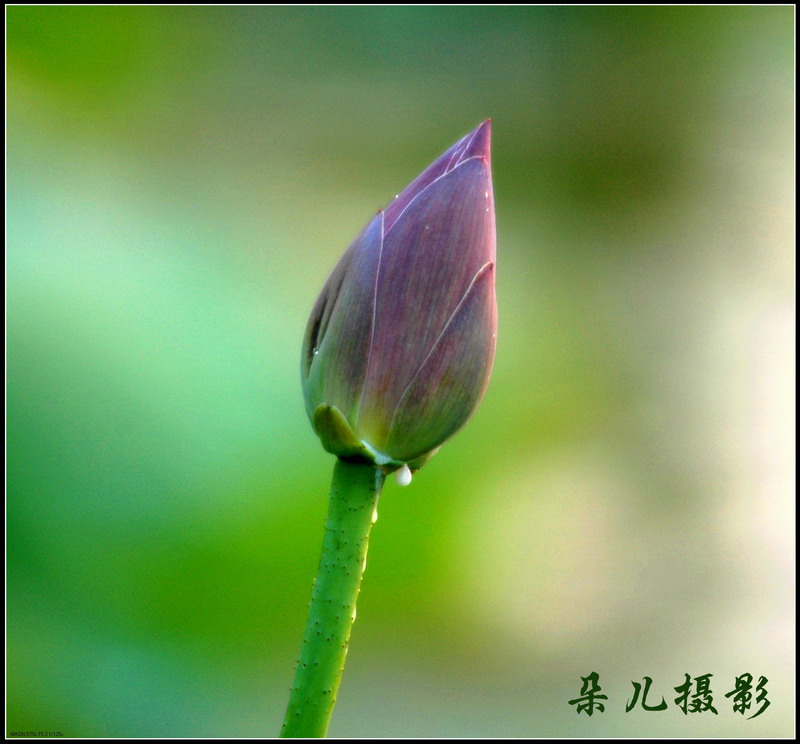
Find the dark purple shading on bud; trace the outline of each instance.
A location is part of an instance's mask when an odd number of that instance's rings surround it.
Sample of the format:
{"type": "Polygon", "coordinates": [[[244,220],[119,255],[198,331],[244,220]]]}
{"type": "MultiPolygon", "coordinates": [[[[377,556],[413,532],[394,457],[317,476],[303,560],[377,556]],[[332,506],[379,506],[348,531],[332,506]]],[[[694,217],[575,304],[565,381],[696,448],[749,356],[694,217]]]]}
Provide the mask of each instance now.
{"type": "Polygon", "coordinates": [[[302,377],[307,411],[326,448],[339,455],[363,455],[383,465],[410,463],[413,469],[465,423],[483,396],[492,368],[496,343],[495,256],[495,218],[490,159],[490,123],[488,119],[437,159],[368,224],[334,268],[311,314],[303,346],[302,377]]]}

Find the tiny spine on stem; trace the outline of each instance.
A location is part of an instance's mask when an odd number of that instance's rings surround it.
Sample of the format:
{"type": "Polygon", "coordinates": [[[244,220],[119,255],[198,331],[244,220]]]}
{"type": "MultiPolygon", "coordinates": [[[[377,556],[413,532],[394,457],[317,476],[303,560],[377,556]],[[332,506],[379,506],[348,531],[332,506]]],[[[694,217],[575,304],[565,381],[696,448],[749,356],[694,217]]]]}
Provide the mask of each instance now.
{"type": "Polygon", "coordinates": [[[375,520],[378,499],[385,476],[381,469],[364,461],[337,459],[334,470],[321,558],[313,588],[306,628],[281,734],[284,738],[318,738],[326,735],[341,678],[351,630],[356,612],[356,602],[365,565],[370,530],[375,520]]]}

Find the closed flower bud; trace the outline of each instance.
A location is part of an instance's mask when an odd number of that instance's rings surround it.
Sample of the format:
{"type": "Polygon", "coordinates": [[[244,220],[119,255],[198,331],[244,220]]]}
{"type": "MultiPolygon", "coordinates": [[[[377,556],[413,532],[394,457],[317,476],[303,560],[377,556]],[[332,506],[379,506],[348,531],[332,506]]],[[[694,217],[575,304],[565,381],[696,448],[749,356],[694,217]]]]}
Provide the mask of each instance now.
{"type": "Polygon", "coordinates": [[[495,217],[490,158],[490,124],[488,119],[437,159],[365,227],[337,264],[318,298],[308,323],[302,351],[302,380],[307,412],[326,450],[343,457],[363,457],[389,470],[408,464],[413,471],[466,422],[483,396],[492,368],[496,343],[495,254],[495,217]]]}

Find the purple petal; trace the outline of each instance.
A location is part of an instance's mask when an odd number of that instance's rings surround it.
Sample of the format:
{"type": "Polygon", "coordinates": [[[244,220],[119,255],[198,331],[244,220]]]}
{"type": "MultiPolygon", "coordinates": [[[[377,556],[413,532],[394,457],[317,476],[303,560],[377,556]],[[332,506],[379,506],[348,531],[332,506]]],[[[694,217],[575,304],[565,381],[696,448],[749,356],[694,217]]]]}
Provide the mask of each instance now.
{"type": "Polygon", "coordinates": [[[475,129],[456,143],[429,166],[388,205],[385,211],[385,233],[389,232],[397,219],[415,197],[439,177],[450,171],[469,157],[478,156],[489,159],[491,128],[491,120],[486,120],[475,129]]]}
{"type": "Polygon", "coordinates": [[[460,156],[461,161],[465,160],[471,157],[478,156],[483,157],[490,161],[491,125],[491,119],[487,119],[472,132],[469,140],[460,156]]]}
{"type": "Polygon", "coordinates": [[[391,416],[405,390],[424,362],[480,268],[495,259],[494,212],[492,207],[489,165],[481,156],[465,160],[418,194],[385,237],[377,287],[373,341],[366,376],[364,401],[358,415],[357,432],[379,450],[387,438],[391,416]]]}
{"type": "Polygon", "coordinates": [[[309,321],[303,348],[304,388],[309,416],[313,416],[313,410],[321,401],[336,407],[348,418],[356,411],[361,399],[372,337],[376,282],[383,244],[383,214],[381,211],[351,245],[332,272],[319,298],[309,321]]]}
{"type": "Polygon", "coordinates": [[[496,308],[494,286],[494,265],[488,262],[475,276],[470,287],[418,372],[403,393],[394,413],[390,428],[391,433],[383,449],[395,459],[405,461],[411,460],[431,450],[444,441],[466,422],[482,397],[490,376],[496,342],[496,308]]]}

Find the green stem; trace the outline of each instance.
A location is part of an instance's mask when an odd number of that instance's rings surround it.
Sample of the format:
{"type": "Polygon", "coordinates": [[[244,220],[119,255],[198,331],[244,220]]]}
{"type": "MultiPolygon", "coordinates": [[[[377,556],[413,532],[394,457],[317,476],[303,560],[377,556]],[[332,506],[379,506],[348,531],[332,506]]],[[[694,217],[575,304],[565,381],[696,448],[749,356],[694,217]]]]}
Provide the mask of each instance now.
{"type": "Polygon", "coordinates": [[[289,738],[318,738],[326,735],[342,673],[367,553],[368,541],[381,488],[385,477],[379,468],[365,462],[339,460],[335,464],[321,558],[313,589],[306,629],[281,736],[289,738]]]}

